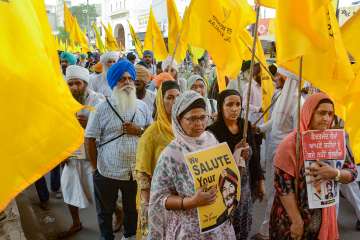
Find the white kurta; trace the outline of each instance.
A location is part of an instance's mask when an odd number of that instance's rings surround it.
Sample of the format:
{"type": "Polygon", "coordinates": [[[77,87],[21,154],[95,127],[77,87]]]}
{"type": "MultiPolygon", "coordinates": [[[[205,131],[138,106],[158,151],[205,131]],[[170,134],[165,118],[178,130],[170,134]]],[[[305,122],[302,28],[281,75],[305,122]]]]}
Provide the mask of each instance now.
{"type": "MultiPolygon", "coordinates": [[[[85,208],[89,206],[93,201],[93,197],[94,195],[93,191],[92,168],[89,160],[86,159],[83,144],[77,152],[71,157],[65,165],[61,177],[61,185],[64,201],[66,203],[70,205],[75,206],[79,208],[85,208]]],[[[88,89],[88,95],[85,102],[85,105],[91,106],[95,107],[98,103],[104,100],[103,96],[88,89]]],[[[78,113],[87,116],[89,115],[89,110],[83,110],[78,113]]]]}
{"type": "MultiPolygon", "coordinates": [[[[262,106],[262,89],[261,87],[256,81],[252,80],[251,89],[251,91],[249,103],[249,110],[248,119],[251,123],[255,123],[261,116],[262,114],[263,113],[259,112],[262,106]]],[[[244,92],[243,99],[243,109],[246,109],[247,103],[247,95],[249,83],[246,83],[243,88],[243,94],[244,92]]]]}

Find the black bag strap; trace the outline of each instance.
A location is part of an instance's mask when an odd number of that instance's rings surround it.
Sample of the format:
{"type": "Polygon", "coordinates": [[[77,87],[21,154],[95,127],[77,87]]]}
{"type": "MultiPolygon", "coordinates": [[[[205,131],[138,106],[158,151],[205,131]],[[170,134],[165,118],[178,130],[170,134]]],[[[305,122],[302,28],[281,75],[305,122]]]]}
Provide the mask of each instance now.
{"type": "MultiPolygon", "coordinates": [[[[114,113],[115,113],[122,123],[125,123],[124,119],[123,119],[115,109],[110,102],[108,98],[106,98],[106,100],[108,104],[114,113]]],[[[136,110],[135,112],[130,122],[133,122],[136,114],[136,110]]]]}
{"type": "Polygon", "coordinates": [[[109,140],[101,144],[99,144],[99,148],[109,143],[114,141],[114,140],[118,139],[124,135],[126,134],[124,133],[120,134],[120,135],[109,140]]]}

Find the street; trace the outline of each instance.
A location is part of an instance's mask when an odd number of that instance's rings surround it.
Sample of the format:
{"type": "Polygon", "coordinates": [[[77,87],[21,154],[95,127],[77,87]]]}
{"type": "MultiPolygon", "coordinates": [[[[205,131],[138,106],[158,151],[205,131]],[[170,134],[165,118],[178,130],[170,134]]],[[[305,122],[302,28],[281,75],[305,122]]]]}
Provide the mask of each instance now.
{"type": "MultiPolygon", "coordinates": [[[[66,206],[62,200],[55,199],[55,197],[51,194],[50,205],[49,203],[50,211],[42,211],[38,206],[38,201],[35,188],[32,186],[19,196],[17,200],[20,212],[25,212],[24,207],[31,207],[36,215],[31,217],[27,212],[27,216],[22,218],[22,222],[26,236],[30,240],[54,240],[59,232],[66,230],[71,225],[71,216],[66,206]],[[44,235],[43,239],[39,236],[44,235]]],[[[356,218],[355,213],[350,204],[345,199],[341,198],[340,203],[340,214],[338,219],[341,239],[348,240],[357,240],[360,236],[360,232],[355,231],[355,226],[356,218]]],[[[99,239],[98,227],[97,223],[95,206],[94,205],[90,208],[86,209],[80,211],[81,220],[83,225],[83,230],[72,237],[68,240],[95,240],[99,239]]],[[[254,207],[253,224],[251,236],[255,233],[261,223],[264,210],[264,204],[256,203],[254,207]]],[[[120,240],[122,235],[118,232],[115,239],[120,240]]]]}

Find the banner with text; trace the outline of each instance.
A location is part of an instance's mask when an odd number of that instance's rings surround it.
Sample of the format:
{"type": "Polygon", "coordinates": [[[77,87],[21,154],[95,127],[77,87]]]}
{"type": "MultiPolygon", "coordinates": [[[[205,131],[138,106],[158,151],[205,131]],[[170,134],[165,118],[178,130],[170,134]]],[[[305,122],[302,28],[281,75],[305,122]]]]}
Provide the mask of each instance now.
{"type": "Polygon", "coordinates": [[[185,155],[186,160],[194,180],[195,190],[196,191],[200,188],[206,191],[213,187],[217,188],[216,200],[213,204],[201,207],[198,208],[198,215],[201,233],[208,232],[215,229],[223,224],[229,217],[229,216],[236,207],[240,199],[241,180],[239,171],[232,154],[226,142],[200,151],[190,153],[185,155]]]}
{"type": "MultiPolygon", "coordinates": [[[[324,162],[337,169],[341,169],[346,156],[346,147],[345,134],[344,130],[336,129],[331,130],[326,130],[322,131],[314,130],[304,132],[302,136],[302,147],[305,167],[309,167],[319,165],[319,161],[324,162]]],[[[331,180],[313,183],[307,183],[307,188],[309,207],[311,209],[328,207],[336,204],[339,200],[339,187],[338,182],[331,180]]],[[[310,176],[306,176],[306,182],[310,182],[313,178],[310,176]]]]}

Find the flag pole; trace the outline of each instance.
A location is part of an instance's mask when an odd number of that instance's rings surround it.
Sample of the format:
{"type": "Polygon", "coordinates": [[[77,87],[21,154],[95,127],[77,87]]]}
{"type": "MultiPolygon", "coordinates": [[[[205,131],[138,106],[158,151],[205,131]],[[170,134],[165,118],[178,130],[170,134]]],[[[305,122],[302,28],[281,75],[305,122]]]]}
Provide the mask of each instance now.
{"type": "Polygon", "coordinates": [[[298,90],[297,109],[297,125],[296,144],[296,169],[295,188],[295,195],[297,199],[298,194],[297,190],[298,176],[297,170],[299,165],[300,159],[300,153],[301,155],[300,148],[301,135],[300,132],[300,119],[301,99],[301,83],[302,79],[303,63],[303,56],[300,57],[299,75],[298,90]]]}
{"type": "Polygon", "coordinates": [[[264,117],[270,110],[275,104],[281,95],[281,91],[279,94],[267,109],[265,109],[265,110],[262,114],[258,119],[258,120],[255,121],[254,125],[257,125],[260,121],[260,120],[264,118],[264,117]]]}
{"type": "Polygon", "coordinates": [[[171,60],[168,71],[170,73],[174,60],[175,55],[178,48],[179,42],[180,42],[180,38],[182,34],[184,26],[183,24],[181,27],[181,28],[180,32],[177,34],[176,43],[174,50],[171,57],[171,60]]]}
{"type": "Polygon", "coordinates": [[[255,25],[253,29],[253,36],[254,34],[253,41],[252,52],[251,61],[250,72],[248,89],[247,90],[247,99],[245,113],[245,120],[243,132],[243,138],[246,142],[247,136],[248,126],[249,122],[248,119],[250,103],[250,98],[252,81],[254,69],[254,63],[256,47],[257,37],[257,33],[259,21],[260,9],[260,5],[256,3],[255,7],[256,9],[256,20],[255,25]]]}

